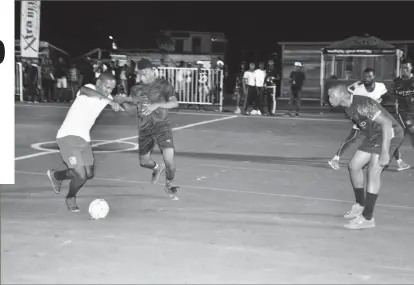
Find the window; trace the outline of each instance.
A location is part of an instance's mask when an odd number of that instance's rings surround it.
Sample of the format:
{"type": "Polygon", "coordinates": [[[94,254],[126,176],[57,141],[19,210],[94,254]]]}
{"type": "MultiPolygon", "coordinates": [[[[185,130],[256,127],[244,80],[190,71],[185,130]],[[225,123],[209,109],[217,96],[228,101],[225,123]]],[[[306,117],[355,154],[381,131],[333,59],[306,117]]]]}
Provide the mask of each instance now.
{"type": "Polygon", "coordinates": [[[175,42],[175,52],[182,53],[184,49],[184,40],[180,39],[176,39],[175,42]]]}
{"type": "Polygon", "coordinates": [[[225,51],[225,44],[226,43],[222,42],[213,41],[212,44],[212,53],[224,53],[225,51]]]}
{"type": "Polygon", "coordinates": [[[201,52],[201,38],[199,37],[193,37],[192,40],[192,52],[198,54],[202,53],[201,52]]]}

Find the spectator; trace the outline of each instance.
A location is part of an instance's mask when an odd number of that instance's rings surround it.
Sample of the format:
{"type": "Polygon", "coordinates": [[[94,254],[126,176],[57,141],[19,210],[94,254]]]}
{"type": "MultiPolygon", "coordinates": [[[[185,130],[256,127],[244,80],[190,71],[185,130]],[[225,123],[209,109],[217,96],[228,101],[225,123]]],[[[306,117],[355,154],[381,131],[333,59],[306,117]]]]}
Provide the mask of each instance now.
{"type": "Polygon", "coordinates": [[[39,81],[38,66],[32,60],[28,60],[27,71],[27,94],[28,100],[30,100],[30,98],[33,103],[38,103],[38,79],[39,81]]]}
{"type": "Polygon", "coordinates": [[[254,62],[250,62],[249,66],[249,70],[245,71],[243,77],[243,91],[246,97],[245,99],[244,106],[244,114],[249,114],[248,109],[249,105],[253,103],[253,109],[250,114],[252,115],[256,115],[257,113],[257,109],[255,105],[254,104],[257,95],[256,80],[254,71],[256,66],[254,62]]]}
{"type": "Polygon", "coordinates": [[[64,89],[65,91],[68,87],[67,76],[66,78],[67,70],[66,65],[62,57],[59,57],[58,62],[55,67],[55,72],[54,77],[55,77],[57,81],[56,85],[57,91],[57,97],[59,101],[64,101],[63,95],[64,89]]]}
{"type": "Polygon", "coordinates": [[[71,91],[72,95],[72,100],[75,100],[75,97],[78,90],[80,86],[80,73],[78,69],[75,64],[72,64],[70,69],[68,79],[69,77],[69,87],[71,91]]]}
{"type": "Polygon", "coordinates": [[[127,72],[128,66],[125,64],[122,68],[120,74],[120,79],[122,90],[123,88],[122,93],[124,94],[128,92],[128,85],[127,72]]]}
{"type": "Polygon", "coordinates": [[[259,62],[259,68],[254,71],[256,87],[256,93],[257,91],[256,97],[256,101],[255,99],[257,111],[256,112],[257,115],[261,115],[264,114],[263,105],[264,87],[266,75],[265,67],[264,62],[259,62]]]}
{"type": "Polygon", "coordinates": [[[246,63],[243,61],[240,66],[240,70],[236,76],[236,80],[234,93],[236,97],[236,109],[235,113],[238,114],[240,114],[241,113],[240,108],[240,101],[241,97],[244,97],[243,88],[243,79],[244,73],[246,70],[246,63]]]}
{"type": "Polygon", "coordinates": [[[266,76],[265,83],[266,87],[265,92],[265,96],[267,100],[268,114],[269,116],[273,116],[273,108],[276,103],[277,84],[279,79],[278,78],[278,73],[277,75],[276,69],[274,65],[274,61],[272,59],[268,61],[268,66],[266,70],[266,76]]]}
{"type": "Polygon", "coordinates": [[[41,68],[42,80],[42,86],[43,98],[48,101],[46,102],[56,101],[56,98],[54,92],[54,88],[55,78],[53,74],[54,72],[53,67],[52,60],[48,59],[46,59],[44,64],[43,64],[41,68]]]}
{"type": "Polygon", "coordinates": [[[302,70],[302,64],[299,62],[295,62],[294,67],[295,65],[295,70],[291,72],[290,77],[291,88],[290,101],[289,108],[288,112],[283,115],[288,116],[292,116],[292,112],[291,111],[293,105],[295,104],[296,106],[296,111],[295,116],[297,117],[299,116],[301,99],[301,93],[302,89],[305,79],[305,75],[302,70]]]}

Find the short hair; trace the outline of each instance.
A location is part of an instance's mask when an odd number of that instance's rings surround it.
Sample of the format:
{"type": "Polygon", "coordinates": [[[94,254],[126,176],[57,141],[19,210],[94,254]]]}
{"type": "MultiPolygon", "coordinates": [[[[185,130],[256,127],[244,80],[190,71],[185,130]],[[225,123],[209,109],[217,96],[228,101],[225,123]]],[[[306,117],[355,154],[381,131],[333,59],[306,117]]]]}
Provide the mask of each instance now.
{"type": "Polygon", "coordinates": [[[115,76],[110,72],[106,71],[106,72],[101,73],[98,78],[98,80],[103,81],[110,81],[115,80],[115,76]]]}
{"type": "Polygon", "coordinates": [[[410,59],[406,58],[405,58],[401,60],[401,64],[410,64],[412,67],[412,61],[410,59]]]}
{"type": "Polygon", "coordinates": [[[371,73],[371,71],[374,75],[375,74],[375,70],[372,68],[367,68],[362,72],[365,73],[371,73]]]}

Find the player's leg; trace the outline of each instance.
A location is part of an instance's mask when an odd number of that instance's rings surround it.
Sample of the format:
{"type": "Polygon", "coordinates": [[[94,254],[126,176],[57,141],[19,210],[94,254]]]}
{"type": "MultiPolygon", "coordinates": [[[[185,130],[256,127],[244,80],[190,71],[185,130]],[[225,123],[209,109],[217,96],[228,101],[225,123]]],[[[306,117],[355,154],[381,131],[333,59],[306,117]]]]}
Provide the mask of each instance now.
{"type": "Polygon", "coordinates": [[[174,143],[172,133],[170,126],[167,125],[159,127],[156,133],[156,139],[159,146],[162,152],[165,165],[165,173],[166,177],[165,184],[165,190],[170,196],[172,198],[177,199],[176,194],[178,190],[178,187],[173,185],[173,183],[175,176],[176,169],[175,164],[175,156],[174,143]]]}
{"type": "Polygon", "coordinates": [[[301,89],[298,89],[296,92],[296,111],[295,116],[298,117],[299,115],[301,103],[301,89]]]}
{"type": "Polygon", "coordinates": [[[345,218],[355,218],[361,214],[365,206],[365,202],[364,175],[363,170],[364,166],[368,164],[371,158],[372,154],[361,150],[357,150],[353,157],[351,159],[348,167],[352,186],[353,186],[355,197],[355,201],[356,203],[352,206],[351,210],[344,215],[345,218]]]}
{"type": "Polygon", "coordinates": [[[292,112],[292,108],[295,103],[296,93],[296,89],[292,87],[291,86],[291,90],[289,98],[288,110],[287,111],[284,115],[285,116],[290,116],[292,115],[291,110],[292,112]]]}
{"type": "Polygon", "coordinates": [[[359,128],[355,125],[354,124],[351,130],[351,131],[347,137],[341,144],[334,156],[333,159],[328,162],[331,167],[336,170],[340,168],[339,163],[340,158],[344,151],[348,148],[350,144],[356,140],[359,134],[359,128]]]}
{"type": "Polygon", "coordinates": [[[244,111],[245,114],[248,114],[248,108],[251,103],[252,98],[252,94],[251,91],[252,87],[248,86],[247,86],[245,94],[244,111]]]}
{"type": "Polygon", "coordinates": [[[150,131],[144,132],[145,131],[140,131],[138,143],[139,143],[139,159],[141,167],[146,168],[152,170],[151,183],[155,184],[158,180],[165,167],[163,164],[159,165],[152,159],[151,154],[155,145],[155,141],[150,131]]]}

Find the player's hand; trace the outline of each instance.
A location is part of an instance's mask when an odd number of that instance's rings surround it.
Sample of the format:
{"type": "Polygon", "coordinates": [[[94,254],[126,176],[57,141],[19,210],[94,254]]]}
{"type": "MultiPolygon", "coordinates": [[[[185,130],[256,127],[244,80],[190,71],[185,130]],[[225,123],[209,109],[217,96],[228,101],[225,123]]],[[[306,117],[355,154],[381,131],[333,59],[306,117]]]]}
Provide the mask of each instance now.
{"type": "Polygon", "coordinates": [[[121,111],[125,111],[124,110],[121,106],[120,103],[113,101],[112,101],[109,103],[112,108],[115,112],[121,111]]]}
{"type": "Polygon", "coordinates": [[[145,104],[144,103],[142,112],[144,115],[148,115],[150,114],[157,109],[158,109],[159,106],[156,104],[145,104]]]}
{"type": "Polygon", "coordinates": [[[381,167],[384,167],[388,165],[390,161],[390,157],[388,153],[389,152],[384,152],[380,155],[379,159],[379,163],[381,167]]]}
{"type": "Polygon", "coordinates": [[[114,101],[120,104],[124,103],[126,101],[125,97],[121,96],[117,95],[119,96],[114,96],[113,101],[114,101]]]}

